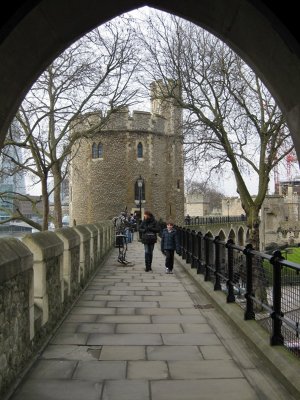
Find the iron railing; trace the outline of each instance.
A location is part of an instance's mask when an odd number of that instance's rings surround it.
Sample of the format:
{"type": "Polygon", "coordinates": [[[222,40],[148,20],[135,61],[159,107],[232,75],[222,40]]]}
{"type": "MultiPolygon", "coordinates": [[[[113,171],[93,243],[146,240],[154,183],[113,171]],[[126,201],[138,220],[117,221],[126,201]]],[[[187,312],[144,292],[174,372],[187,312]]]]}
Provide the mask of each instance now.
{"type": "Polygon", "coordinates": [[[246,247],[236,245],[231,239],[225,242],[208,234],[203,236],[201,232],[185,228],[177,227],[180,245],[180,254],[184,260],[197,270],[197,274],[203,274],[205,281],[212,281],[215,290],[224,292],[228,303],[236,302],[244,309],[244,320],[256,320],[270,333],[270,345],[282,345],[295,354],[300,357],[299,321],[300,317],[300,265],[285,260],[280,251],[276,251],[271,255],[255,251],[249,243],[246,247]]]}
{"type": "Polygon", "coordinates": [[[246,217],[243,215],[239,215],[241,216],[207,216],[205,217],[201,216],[191,217],[187,216],[184,221],[186,226],[187,225],[204,225],[217,224],[232,223],[237,222],[246,221],[246,217]]]}

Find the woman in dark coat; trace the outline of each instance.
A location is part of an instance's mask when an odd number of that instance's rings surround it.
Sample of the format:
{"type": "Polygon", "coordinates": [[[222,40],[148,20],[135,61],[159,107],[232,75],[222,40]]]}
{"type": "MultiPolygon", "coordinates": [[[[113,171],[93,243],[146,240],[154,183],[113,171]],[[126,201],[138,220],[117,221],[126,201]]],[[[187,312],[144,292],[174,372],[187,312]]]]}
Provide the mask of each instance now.
{"type": "Polygon", "coordinates": [[[145,272],[152,271],[152,263],[154,246],[157,240],[157,235],[160,231],[160,228],[152,213],[149,211],[144,211],[144,219],[141,224],[139,228],[139,232],[141,233],[141,240],[144,245],[145,253],[145,272]]]}

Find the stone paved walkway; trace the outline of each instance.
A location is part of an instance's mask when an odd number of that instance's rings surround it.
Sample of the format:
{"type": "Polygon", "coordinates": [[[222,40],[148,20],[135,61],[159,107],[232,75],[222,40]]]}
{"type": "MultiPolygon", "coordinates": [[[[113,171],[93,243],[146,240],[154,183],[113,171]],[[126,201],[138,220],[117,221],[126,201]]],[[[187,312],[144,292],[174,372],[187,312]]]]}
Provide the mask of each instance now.
{"type": "Polygon", "coordinates": [[[11,399],[16,400],[214,400],[294,399],[272,376],[268,369],[213,307],[190,279],[182,267],[175,263],[175,275],[164,274],[164,258],[156,244],[152,273],[144,271],[143,245],[135,241],[129,245],[127,258],[135,265],[123,266],[117,262],[117,250],[113,251],[108,260],[96,275],[11,399]]]}

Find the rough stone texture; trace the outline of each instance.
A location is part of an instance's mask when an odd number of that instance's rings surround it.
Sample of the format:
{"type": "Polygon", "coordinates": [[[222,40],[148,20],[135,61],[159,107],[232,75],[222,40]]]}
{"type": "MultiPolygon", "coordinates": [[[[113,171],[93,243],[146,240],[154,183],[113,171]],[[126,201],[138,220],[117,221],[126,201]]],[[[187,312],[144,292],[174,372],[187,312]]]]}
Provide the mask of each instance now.
{"type": "MultiPolygon", "coordinates": [[[[157,219],[165,219],[171,216],[177,224],[182,223],[184,214],[183,169],[183,156],[181,136],[181,129],[178,122],[181,118],[181,111],[171,104],[165,105],[157,104],[158,100],[152,100],[152,113],[134,111],[132,115],[126,110],[115,114],[106,126],[91,139],[82,139],[74,148],[76,155],[72,162],[70,185],[70,207],[71,221],[76,220],[76,224],[95,223],[104,219],[109,219],[120,213],[126,207],[129,212],[138,211],[139,207],[135,204],[135,183],[140,175],[144,180],[145,186],[145,201],[142,205],[142,212],[146,209],[151,210],[157,219]],[[92,158],[92,144],[102,143],[103,149],[103,158],[92,158]],[[137,158],[137,147],[140,142],[143,147],[143,158],[137,158]],[[153,114],[158,111],[161,115],[153,114]]],[[[94,123],[95,119],[92,115],[90,123],[94,123]]],[[[82,131],[87,120],[81,126],[82,131]]],[[[76,125],[76,129],[80,130],[80,125],[76,125]]]]}
{"type": "Polygon", "coordinates": [[[57,256],[52,258],[46,262],[46,275],[47,289],[49,309],[49,321],[51,325],[55,324],[55,323],[61,314],[63,310],[62,295],[61,287],[60,270],[61,266],[60,265],[60,261],[61,257],[57,256]]]}
{"type": "Polygon", "coordinates": [[[17,376],[25,362],[30,356],[32,351],[29,326],[30,322],[29,318],[29,294],[33,271],[29,270],[20,274],[9,281],[0,285],[0,320],[1,324],[0,333],[0,383],[1,391],[5,389],[12,379],[17,376]]]}

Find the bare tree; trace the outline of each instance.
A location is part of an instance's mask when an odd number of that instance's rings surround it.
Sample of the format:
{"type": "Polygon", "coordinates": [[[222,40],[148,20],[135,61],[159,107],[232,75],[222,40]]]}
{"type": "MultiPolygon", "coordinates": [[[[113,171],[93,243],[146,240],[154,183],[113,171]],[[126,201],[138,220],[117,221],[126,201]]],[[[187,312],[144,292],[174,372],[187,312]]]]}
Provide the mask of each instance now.
{"type": "Polygon", "coordinates": [[[113,113],[125,106],[132,105],[136,100],[137,89],[129,89],[129,83],[138,65],[138,58],[132,42],[132,33],[120,18],[92,31],[69,48],[50,64],[30,90],[18,111],[12,128],[6,140],[3,154],[11,160],[17,168],[25,170],[33,176],[36,182],[41,184],[44,209],[42,230],[48,229],[49,215],[49,196],[52,190],[54,194],[54,222],[56,227],[62,227],[61,183],[67,173],[71,155],[71,150],[73,143],[81,138],[90,136],[99,131],[113,113]],[[6,150],[10,146],[15,146],[23,149],[24,159],[22,163],[17,159],[10,156],[6,150]],[[87,119],[91,112],[98,113],[99,117],[94,125],[82,124],[87,119]],[[53,190],[49,188],[49,177],[53,179],[54,185],[53,190]],[[74,129],[79,121],[82,130],[74,129]]]}
{"type": "MultiPolygon", "coordinates": [[[[176,104],[184,109],[184,138],[186,162],[204,166],[219,171],[229,165],[235,178],[238,192],[247,217],[247,224],[250,230],[252,244],[258,250],[259,242],[259,212],[267,192],[271,170],[294,148],[283,116],[271,95],[263,84],[255,74],[227,45],[197,26],[174,16],[154,12],[146,17],[147,26],[140,33],[140,38],[147,53],[145,65],[150,80],[159,80],[164,88],[157,94],[165,101],[176,101],[176,104]],[[258,178],[257,194],[254,199],[250,194],[247,185],[247,177],[249,172],[257,174],[258,178]],[[178,85],[181,93],[178,97],[178,85]]],[[[145,77],[142,81],[147,83],[145,77]]]]}

